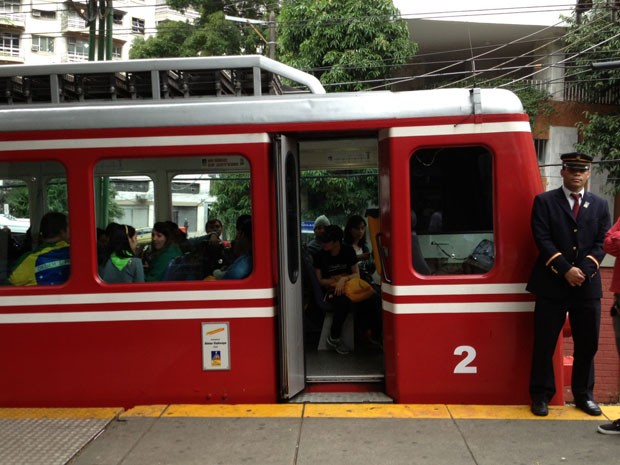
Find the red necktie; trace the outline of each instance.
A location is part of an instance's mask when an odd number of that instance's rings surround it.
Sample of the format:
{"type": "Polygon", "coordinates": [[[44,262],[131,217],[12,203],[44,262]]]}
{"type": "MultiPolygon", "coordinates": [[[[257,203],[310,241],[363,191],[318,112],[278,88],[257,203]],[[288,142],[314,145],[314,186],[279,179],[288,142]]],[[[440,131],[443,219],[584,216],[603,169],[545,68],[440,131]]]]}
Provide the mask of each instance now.
{"type": "Polygon", "coordinates": [[[572,210],[573,215],[575,219],[577,218],[580,206],[580,202],[581,194],[573,193],[569,194],[574,200],[574,202],[572,210]]]}

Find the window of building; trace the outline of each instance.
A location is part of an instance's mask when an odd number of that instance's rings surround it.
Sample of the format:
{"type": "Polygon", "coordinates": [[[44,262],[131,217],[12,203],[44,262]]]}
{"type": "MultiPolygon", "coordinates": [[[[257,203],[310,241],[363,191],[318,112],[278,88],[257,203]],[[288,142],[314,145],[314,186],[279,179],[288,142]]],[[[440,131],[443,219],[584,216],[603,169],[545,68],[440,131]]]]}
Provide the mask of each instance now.
{"type": "Polygon", "coordinates": [[[116,25],[121,25],[123,24],[123,20],[125,13],[123,13],[115,11],[113,14],[113,23],[116,25]]]}
{"type": "Polygon", "coordinates": [[[137,18],[133,17],[135,18],[132,18],[132,33],[139,34],[144,34],[145,32],[145,23],[144,19],[137,18]]]}
{"type": "Polygon", "coordinates": [[[20,3],[19,1],[11,0],[0,0],[0,14],[8,14],[19,13],[20,11],[20,3]]]}
{"type": "Polygon", "coordinates": [[[121,59],[122,57],[122,45],[113,45],[112,53],[112,57],[117,59],[121,59]]]}
{"type": "Polygon", "coordinates": [[[423,148],[413,153],[410,161],[411,203],[412,260],[415,271],[423,275],[440,274],[483,274],[491,269],[494,261],[492,161],[491,152],[481,147],[423,148]]]}
{"type": "Polygon", "coordinates": [[[50,52],[50,53],[54,52],[54,38],[45,36],[33,35],[32,38],[32,51],[35,52],[50,52]]]}
{"type": "Polygon", "coordinates": [[[33,9],[31,13],[33,17],[41,19],[55,19],[56,17],[56,11],[49,11],[45,10],[33,9]]]}
{"type": "Polygon", "coordinates": [[[67,42],[69,59],[72,61],[83,61],[88,59],[89,53],[89,43],[87,40],[73,37],[70,37],[67,42]]]}
{"type": "MultiPolygon", "coordinates": [[[[67,21],[67,27],[71,29],[85,29],[88,27],[86,22],[83,17],[80,16],[76,11],[70,10],[68,14],[67,21]]],[[[81,11],[87,11],[86,6],[81,6],[81,11]]]]}
{"type": "Polygon", "coordinates": [[[19,56],[20,46],[20,38],[19,34],[12,33],[4,31],[0,31],[0,55],[11,56],[15,57],[19,56]]]}
{"type": "Polygon", "coordinates": [[[546,149],[547,145],[547,140],[545,139],[534,139],[534,143],[537,156],[538,163],[540,164],[544,164],[545,162],[546,149]]]}
{"type": "Polygon", "coordinates": [[[0,282],[5,285],[23,286],[38,285],[60,285],[68,279],[70,270],[68,240],[68,224],[63,228],[64,222],[67,218],[67,186],[64,168],[59,162],[0,163],[0,200],[2,204],[0,212],[0,282]],[[42,211],[30,211],[32,198],[45,199],[42,211]],[[49,212],[54,212],[54,215],[44,216],[49,212]]]}

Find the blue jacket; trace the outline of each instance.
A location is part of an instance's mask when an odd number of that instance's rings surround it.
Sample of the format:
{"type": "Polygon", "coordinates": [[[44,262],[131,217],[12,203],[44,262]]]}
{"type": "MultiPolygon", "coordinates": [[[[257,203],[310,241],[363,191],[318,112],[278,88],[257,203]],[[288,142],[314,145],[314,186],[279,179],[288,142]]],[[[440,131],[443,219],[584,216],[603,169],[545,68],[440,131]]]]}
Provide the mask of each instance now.
{"type": "Polygon", "coordinates": [[[570,299],[574,298],[589,299],[602,297],[602,288],[599,267],[604,257],[603,242],[611,222],[607,200],[585,191],[577,219],[575,220],[563,190],[560,188],[537,195],[532,209],[531,226],[533,235],[540,254],[536,261],[527,286],[527,290],[543,297],[554,299],[570,299]],[[583,285],[576,287],[571,287],[563,276],[573,266],[580,268],[587,278],[583,285]]]}

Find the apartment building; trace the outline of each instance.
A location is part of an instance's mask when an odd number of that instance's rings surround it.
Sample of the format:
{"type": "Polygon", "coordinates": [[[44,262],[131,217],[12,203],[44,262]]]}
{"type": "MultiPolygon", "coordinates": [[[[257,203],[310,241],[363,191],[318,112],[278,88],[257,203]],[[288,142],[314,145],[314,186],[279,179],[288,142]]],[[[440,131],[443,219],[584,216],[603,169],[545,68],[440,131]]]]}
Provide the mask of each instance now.
{"type": "MultiPolygon", "coordinates": [[[[37,64],[87,61],[89,54],[89,27],[86,20],[88,13],[87,3],[57,0],[0,0],[0,64],[37,64]]],[[[113,3],[113,59],[127,59],[132,42],[135,37],[148,37],[155,34],[157,25],[162,22],[171,20],[192,21],[198,15],[190,12],[184,16],[166,6],[165,0],[119,0],[113,3]]]]}

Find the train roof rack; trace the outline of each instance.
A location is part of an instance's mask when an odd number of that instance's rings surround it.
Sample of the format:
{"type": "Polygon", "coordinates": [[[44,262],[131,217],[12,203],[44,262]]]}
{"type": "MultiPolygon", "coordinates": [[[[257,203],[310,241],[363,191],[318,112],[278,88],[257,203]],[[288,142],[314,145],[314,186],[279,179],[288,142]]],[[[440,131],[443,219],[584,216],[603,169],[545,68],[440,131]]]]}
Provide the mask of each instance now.
{"type": "Polygon", "coordinates": [[[238,56],[107,61],[40,65],[10,65],[0,66],[0,104],[15,104],[46,103],[57,104],[93,101],[119,101],[181,99],[200,97],[279,95],[292,92],[282,84],[280,77],[296,83],[294,92],[299,92],[298,85],[315,94],[324,94],[325,90],[316,77],[260,55],[238,56]]]}

